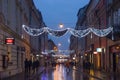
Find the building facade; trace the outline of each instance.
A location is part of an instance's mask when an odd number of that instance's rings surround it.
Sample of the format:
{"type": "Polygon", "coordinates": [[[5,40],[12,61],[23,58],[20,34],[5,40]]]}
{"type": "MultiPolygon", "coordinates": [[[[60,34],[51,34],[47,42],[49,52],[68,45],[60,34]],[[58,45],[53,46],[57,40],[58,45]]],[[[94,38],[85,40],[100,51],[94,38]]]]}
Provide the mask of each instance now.
{"type": "MultiPolygon", "coordinates": [[[[104,58],[108,56],[106,56],[107,54],[108,53],[104,51],[106,51],[106,44],[107,46],[106,41],[106,37],[102,37],[102,38],[93,34],[92,32],[91,34],[87,36],[87,46],[88,50],[87,54],[91,53],[90,54],[89,57],[90,61],[93,65],[94,68],[101,69],[107,67],[107,63],[106,65],[102,65],[105,64],[107,60],[104,60],[107,58],[104,58]],[[99,48],[103,49],[102,52],[98,52],[97,51],[98,47],[99,48]],[[94,54],[94,52],[97,52],[97,53],[98,54],[94,54]]],[[[106,22],[106,1],[104,0],[92,0],[90,6],[89,5],[87,12],[86,10],[87,18],[87,24],[90,26],[88,27],[92,27],[98,29],[105,29],[107,25],[106,22]]]]}
{"type": "Polygon", "coordinates": [[[49,39],[48,42],[48,57],[47,62],[48,60],[49,64],[53,64],[51,63],[55,62],[55,60],[53,56],[54,55],[56,55],[55,51],[59,50],[58,49],[57,45],[52,41],[54,40],[49,39]],[[52,50],[53,50],[53,51],[52,52],[52,50]]]}
{"type": "MultiPolygon", "coordinates": [[[[83,56],[85,51],[86,43],[86,37],[81,37],[83,38],[75,37],[78,39],[76,40],[77,46],[77,52],[76,50],[77,53],[78,61],[82,67],[83,58],[84,60],[83,56]]],[[[85,7],[79,9],[77,16],[78,18],[75,29],[79,30],[83,30],[87,28],[86,24],[83,23],[84,20],[83,20],[85,17],[85,12],[87,8],[88,5],[83,6],[85,7]]]]}
{"type": "MultiPolygon", "coordinates": [[[[106,43],[106,37],[101,38],[97,36],[92,33],[88,34],[84,39],[85,43],[84,46],[85,44],[84,51],[85,49],[84,54],[84,58],[90,61],[92,65],[93,68],[100,69],[106,68],[107,64],[106,65],[102,65],[108,62],[106,61],[108,60],[105,60],[107,56],[106,56],[107,54],[106,49],[107,43],[106,45],[107,41],[106,43]],[[97,49],[97,48],[101,48],[103,49],[102,52],[97,52],[97,49]],[[96,54],[93,53],[96,52],[98,53],[96,54]]],[[[85,13],[85,17],[82,18],[84,19],[80,20],[83,22],[79,23],[81,22],[78,23],[84,26],[86,26],[86,28],[93,28],[102,29],[106,28],[107,24],[106,23],[106,1],[104,0],[91,0],[88,5],[86,9],[84,15],[85,13]]]]}
{"type": "MultiPolygon", "coordinates": [[[[81,44],[79,39],[78,38],[79,46],[80,46],[84,48],[84,53],[83,57],[91,62],[93,68],[108,71],[115,71],[119,72],[120,70],[120,55],[119,57],[120,49],[120,45],[119,47],[120,41],[119,42],[120,37],[119,34],[120,19],[119,21],[120,15],[120,1],[118,0],[90,0],[90,1],[84,13],[84,17],[79,17],[81,15],[80,11],[79,13],[78,20],[76,24],[77,25],[77,29],[79,29],[78,25],[79,26],[85,26],[85,28],[92,28],[101,29],[105,29],[112,26],[113,28],[113,32],[111,32],[108,36],[104,37],[100,37],[95,35],[92,33],[89,34],[81,41],[86,42],[83,45],[81,44]],[[101,49],[101,52],[98,52],[97,50],[98,48],[101,49]]],[[[77,39],[75,43],[73,40],[74,44],[72,43],[70,44],[73,44],[69,46],[71,46],[77,44],[77,39]]],[[[79,50],[77,52],[81,49],[79,48],[78,48],[79,50]]],[[[75,47],[74,51],[76,49],[75,47]]],[[[75,39],[74,37],[73,39],[75,39]]]]}
{"type": "MultiPolygon", "coordinates": [[[[40,40],[42,44],[43,42],[46,40],[39,38],[43,36],[33,38],[22,29],[22,26],[23,24],[29,26],[33,25],[34,27],[34,28],[40,28],[40,27],[44,22],[42,21],[42,17],[40,13],[35,7],[33,1],[31,0],[0,0],[0,42],[1,40],[0,49],[0,79],[14,75],[23,71],[24,71],[24,62],[25,58],[26,58],[30,59],[31,55],[30,57],[31,52],[35,47],[36,51],[39,51],[41,49],[40,46],[40,40]],[[14,41],[14,44],[6,44],[6,42],[5,42],[7,38],[11,39],[11,37],[14,41]],[[36,27],[34,26],[38,26],[39,27],[36,27]],[[33,43],[35,44],[32,44],[33,43]]],[[[8,42],[11,42],[11,40],[8,40],[8,42]]]]}
{"type": "Polygon", "coordinates": [[[113,34],[112,32],[109,36],[108,34],[108,41],[107,39],[108,47],[109,57],[109,61],[108,64],[109,62],[109,67],[110,67],[109,71],[120,72],[120,35],[119,37],[120,33],[120,1],[118,0],[107,0],[107,24],[108,26],[112,26],[113,28],[113,34]]]}
{"type": "Polygon", "coordinates": [[[56,44],[52,41],[54,40],[49,39],[48,42],[48,50],[56,50],[57,48],[56,44]]]}

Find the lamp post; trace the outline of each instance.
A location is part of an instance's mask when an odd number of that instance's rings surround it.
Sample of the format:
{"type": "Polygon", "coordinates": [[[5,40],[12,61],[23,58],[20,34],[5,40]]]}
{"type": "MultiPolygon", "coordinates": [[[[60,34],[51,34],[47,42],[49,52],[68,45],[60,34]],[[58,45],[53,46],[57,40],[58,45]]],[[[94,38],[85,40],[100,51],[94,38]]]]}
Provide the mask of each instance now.
{"type": "Polygon", "coordinates": [[[60,51],[60,46],[63,44],[59,43],[58,44],[58,48],[60,51]]]}
{"type": "Polygon", "coordinates": [[[64,26],[61,22],[59,25],[59,28],[63,28],[64,26]]]}
{"type": "Polygon", "coordinates": [[[58,46],[61,46],[63,44],[59,43],[58,42],[58,46]]]}

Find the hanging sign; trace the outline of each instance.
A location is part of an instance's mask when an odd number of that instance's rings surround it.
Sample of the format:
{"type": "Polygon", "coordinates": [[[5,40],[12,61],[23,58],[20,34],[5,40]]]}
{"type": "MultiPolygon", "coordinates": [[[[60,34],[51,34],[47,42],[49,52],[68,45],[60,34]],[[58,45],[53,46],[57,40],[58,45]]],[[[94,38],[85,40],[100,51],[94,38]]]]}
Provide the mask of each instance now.
{"type": "Polygon", "coordinates": [[[13,38],[6,38],[5,40],[5,44],[14,44],[15,43],[15,39],[13,38]]]}
{"type": "Polygon", "coordinates": [[[96,48],[97,52],[102,52],[102,48],[97,48],[97,50],[96,48]]]}

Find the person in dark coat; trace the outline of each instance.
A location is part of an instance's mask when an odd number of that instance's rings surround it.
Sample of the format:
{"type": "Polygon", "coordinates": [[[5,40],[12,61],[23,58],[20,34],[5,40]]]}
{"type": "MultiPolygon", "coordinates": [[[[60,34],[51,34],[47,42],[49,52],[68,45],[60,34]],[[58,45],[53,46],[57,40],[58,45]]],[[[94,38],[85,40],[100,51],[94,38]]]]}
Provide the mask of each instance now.
{"type": "Polygon", "coordinates": [[[32,67],[33,75],[36,71],[36,60],[34,59],[32,65],[32,67]]]}
{"type": "Polygon", "coordinates": [[[27,57],[24,62],[24,67],[25,65],[24,69],[25,67],[25,75],[28,75],[29,69],[29,63],[27,57]]]}
{"type": "Polygon", "coordinates": [[[28,62],[28,66],[29,64],[28,69],[30,75],[31,72],[32,62],[31,58],[28,62]]]}
{"type": "Polygon", "coordinates": [[[40,65],[39,64],[39,60],[38,59],[35,61],[36,65],[36,71],[38,71],[40,65]]]}
{"type": "Polygon", "coordinates": [[[86,69],[87,69],[87,61],[85,60],[83,60],[83,68],[86,69]]]}
{"type": "Polygon", "coordinates": [[[91,63],[87,60],[85,64],[87,74],[88,73],[90,72],[91,63]]]}

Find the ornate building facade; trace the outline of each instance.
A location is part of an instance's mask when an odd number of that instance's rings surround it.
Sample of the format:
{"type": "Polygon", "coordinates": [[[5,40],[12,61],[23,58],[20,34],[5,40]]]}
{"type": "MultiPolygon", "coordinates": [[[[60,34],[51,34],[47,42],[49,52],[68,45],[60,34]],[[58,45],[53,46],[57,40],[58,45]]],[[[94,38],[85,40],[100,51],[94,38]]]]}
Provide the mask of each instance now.
{"type": "MultiPolygon", "coordinates": [[[[43,42],[44,43],[48,40],[44,40],[47,39],[47,35],[42,35],[38,37],[33,37],[27,34],[22,28],[22,26],[23,24],[29,26],[29,27],[40,28],[45,26],[43,21],[41,13],[37,10],[32,0],[0,0],[0,42],[1,40],[0,45],[0,77],[1,79],[7,77],[14,75],[23,71],[24,71],[24,62],[25,58],[31,59],[29,58],[31,57],[30,55],[34,49],[35,52],[36,50],[37,55],[42,50],[43,46],[41,46],[43,42]],[[12,39],[14,40],[14,43],[15,44],[6,44],[5,40],[8,38],[12,39]],[[43,38],[44,37],[46,38],[43,38]]],[[[10,40],[7,41],[9,42],[13,42],[13,41],[10,40]]]]}
{"type": "MultiPolygon", "coordinates": [[[[83,16],[81,17],[78,16],[78,20],[76,24],[77,24],[77,30],[81,24],[81,26],[88,26],[85,28],[90,28],[92,27],[98,29],[104,29],[112,26],[113,28],[113,32],[111,32],[108,36],[104,37],[100,37],[95,35],[92,33],[88,34],[82,41],[86,43],[83,45],[81,44],[79,38],[78,40],[79,44],[78,45],[83,47],[85,51],[84,52],[83,57],[88,59],[92,64],[92,68],[108,71],[120,71],[120,53],[120,35],[119,31],[120,21],[119,16],[120,18],[120,1],[118,0],[90,0],[90,1],[84,13],[83,12],[84,18],[83,16]],[[96,51],[99,49],[101,49],[101,51],[96,51]]],[[[70,44],[72,44],[71,47],[77,44],[77,39],[76,41],[74,37],[73,39],[75,40],[70,44]],[[74,41],[74,45],[73,43],[74,41]]],[[[79,47],[77,52],[77,54],[80,49],[79,47]]],[[[75,47],[74,51],[76,49],[75,47]]],[[[79,14],[80,16],[80,11],[79,14]]]]}

